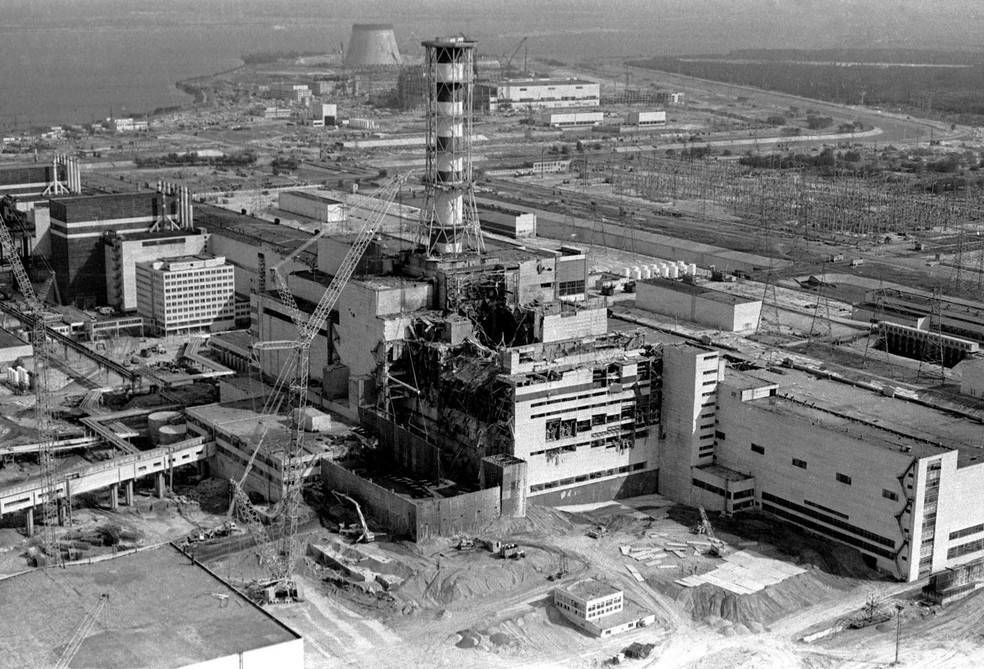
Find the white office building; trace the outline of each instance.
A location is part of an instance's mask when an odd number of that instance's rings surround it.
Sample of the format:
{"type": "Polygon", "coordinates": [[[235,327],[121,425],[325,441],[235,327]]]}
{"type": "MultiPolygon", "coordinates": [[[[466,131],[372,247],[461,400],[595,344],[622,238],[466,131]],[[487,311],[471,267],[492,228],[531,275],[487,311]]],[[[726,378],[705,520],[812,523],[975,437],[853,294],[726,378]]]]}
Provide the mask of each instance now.
{"type": "Polygon", "coordinates": [[[140,263],[136,265],[138,311],[152,331],[161,336],[176,335],[227,330],[234,326],[235,311],[234,298],[234,268],[223,257],[201,254],[140,263]]]}

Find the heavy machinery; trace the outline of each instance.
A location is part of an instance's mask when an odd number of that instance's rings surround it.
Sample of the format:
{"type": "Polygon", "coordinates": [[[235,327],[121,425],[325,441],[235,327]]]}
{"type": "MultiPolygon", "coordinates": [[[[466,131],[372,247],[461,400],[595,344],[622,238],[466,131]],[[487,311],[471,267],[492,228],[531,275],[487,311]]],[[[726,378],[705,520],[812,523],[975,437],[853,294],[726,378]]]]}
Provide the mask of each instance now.
{"type": "MultiPolygon", "coordinates": [[[[17,284],[27,304],[32,323],[31,339],[34,361],[35,416],[38,435],[40,473],[42,482],[41,509],[41,550],[60,562],[61,556],[55,546],[54,527],[57,521],[57,488],[54,479],[54,464],[52,446],[54,439],[49,382],[50,356],[44,305],[35,291],[18,253],[8,227],[13,221],[20,221],[20,213],[16,209],[11,198],[7,196],[0,201],[0,246],[13,271],[17,284]]],[[[48,560],[40,560],[39,565],[47,564],[48,560]]]]}
{"type": "Polygon", "coordinates": [[[289,362],[283,365],[263,410],[264,414],[277,413],[285,394],[291,427],[282,463],[283,490],[280,500],[266,519],[252,503],[243,487],[268,432],[265,428],[259,439],[240,479],[232,481],[233,497],[230,512],[237,511],[246,531],[256,543],[261,564],[272,575],[269,579],[248,589],[251,596],[262,602],[298,601],[300,596],[294,576],[294,569],[298,554],[296,538],[299,506],[306,472],[303,460],[303,412],[307,406],[310,351],[312,343],[324,324],[387,213],[400,188],[410,176],[408,172],[395,177],[377,195],[377,204],[367,217],[365,223],[309,318],[305,321],[280,270],[281,263],[274,268],[281,298],[289,310],[297,329],[297,337],[292,340],[256,342],[253,347],[255,354],[276,350],[290,350],[289,362]],[[270,532],[265,525],[264,520],[270,521],[270,532]]]}
{"type": "Polygon", "coordinates": [[[360,522],[359,526],[341,527],[340,530],[341,534],[352,537],[354,543],[371,543],[375,541],[375,534],[369,530],[367,523],[358,502],[348,495],[334,490],[333,493],[340,501],[343,499],[347,500],[354,506],[360,522]]]}
{"type": "Polygon", "coordinates": [[[701,518],[701,522],[691,530],[693,533],[706,535],[710,543],[710,547],[708,553],[717,557],[722,557],[728,553],[728,545],[723,541],[719,539],[715,536],[714,531],[706,512],[703,506],[699,504],[698,508],[701,518]]]}

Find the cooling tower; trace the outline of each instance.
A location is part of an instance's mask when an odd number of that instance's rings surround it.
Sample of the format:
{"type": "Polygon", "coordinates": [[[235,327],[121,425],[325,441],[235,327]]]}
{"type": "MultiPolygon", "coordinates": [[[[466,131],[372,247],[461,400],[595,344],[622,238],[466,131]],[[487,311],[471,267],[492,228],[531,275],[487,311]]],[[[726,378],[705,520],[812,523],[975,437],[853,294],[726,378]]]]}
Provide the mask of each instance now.
{"type": "Polygon", "coordinates": [[[344,60],[345,66],[355,68],[384,67],[395,67],[402,64],[392,24],[354,24],[344,60]]]}

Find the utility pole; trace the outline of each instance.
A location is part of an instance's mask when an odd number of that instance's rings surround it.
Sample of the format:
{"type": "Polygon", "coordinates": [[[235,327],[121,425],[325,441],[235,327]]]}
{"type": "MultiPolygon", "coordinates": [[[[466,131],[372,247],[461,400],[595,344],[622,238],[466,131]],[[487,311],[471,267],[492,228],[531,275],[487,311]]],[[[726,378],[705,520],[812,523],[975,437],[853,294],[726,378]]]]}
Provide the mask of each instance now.
{"type": "Polygon", "coordinates": [[[897,666],[899,663],[900,640],[901,632],[902,612],[904,608],[904,605],[900,603],[896,603],[897,616],[896,614],[897,622],[895,652],[895,657],[893,662],[893,666],[897,666]]]}

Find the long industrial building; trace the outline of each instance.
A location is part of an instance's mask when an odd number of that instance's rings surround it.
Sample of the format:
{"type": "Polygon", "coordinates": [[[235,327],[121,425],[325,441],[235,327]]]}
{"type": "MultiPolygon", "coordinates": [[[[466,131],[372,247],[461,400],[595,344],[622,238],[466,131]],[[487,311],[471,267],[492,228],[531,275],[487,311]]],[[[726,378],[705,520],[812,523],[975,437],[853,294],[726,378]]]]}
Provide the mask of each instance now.
{"type": "Polygon", "coordinates": [[[494,83],[482,83],[477,86],[476,100],[481,107],[493,112],[508,109],[524,110],[528,108],[540,109],[574,107],[598,107],[600,103],[600,83],[581,79],[569,78],[567,79],[518,79],[506,80],[494,83]]]}

